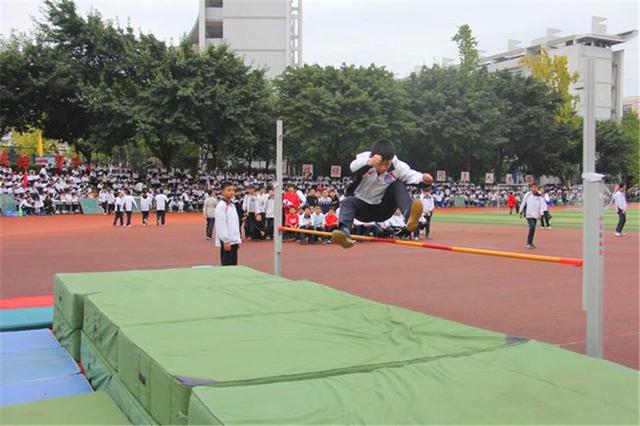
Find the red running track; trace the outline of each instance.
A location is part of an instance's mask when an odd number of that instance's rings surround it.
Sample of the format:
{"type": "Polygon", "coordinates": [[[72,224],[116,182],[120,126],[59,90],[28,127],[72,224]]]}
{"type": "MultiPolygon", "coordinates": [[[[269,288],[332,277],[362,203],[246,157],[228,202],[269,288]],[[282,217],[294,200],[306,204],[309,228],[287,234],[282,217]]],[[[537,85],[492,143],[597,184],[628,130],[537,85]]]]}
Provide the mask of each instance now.
{"type": "MultiPolygon", "coordinates": [[[[284,246],[284,276],[294,279],[307,279],[365,297],[488,329],[541,340],[580,352],[585,349],[585,315],[581,308],[581,269],[559,265],[419,249],[388,244],[360,243],[350,250],[328,245],[303,246],[287,242],[284,246]]],[[[218,254],[211,241],[204,240],[204,224],[200,214],[169,214],[167,227],[140,227],[140,216],[134,216],[136,224],[133,228],[113,228],[109,216],[74,216],[11,218],[0,218],[0,298],[48,295],[52,293],[53,275],[57,272],[76,272],[183,267],[206,264],[218,264],[218,254]]],[[[605,240],[605,355],[609,360],[639,368],[639,281],[639,233],[631,233],[619,239],[608,233],[605,240]]],[[[525,224],[521,227],[438,223],[436,215],[433,223],[434,243],[528,253],[524,246],[527,229],[525,224]]],[[[535,254],[581,258],[581,231],[571,229],[554,229],[547,231],[537,230],[535,254]]],[[[272,273],[272,246],[270,242],[246,242],[240,251],[240,263],[272,273]]]]}

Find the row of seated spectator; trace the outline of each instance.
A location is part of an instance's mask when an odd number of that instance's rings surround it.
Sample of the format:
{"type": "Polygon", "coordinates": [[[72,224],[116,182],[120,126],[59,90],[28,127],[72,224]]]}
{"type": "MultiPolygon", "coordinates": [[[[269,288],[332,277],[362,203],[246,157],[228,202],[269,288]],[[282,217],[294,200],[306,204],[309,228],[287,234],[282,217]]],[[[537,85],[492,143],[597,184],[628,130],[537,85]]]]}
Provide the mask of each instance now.
{"type": "MultiPolygon", "coordinates": [[[[0,194],[12,194],[24,212],[39,214],[53,214],[80,213],[79,202],[81,198],[97,198],[99,203],[106,206],[105,211],[112,211],[109,207],[119,191],[124,191],[136,197],[146,193],[152,194],[165,193],[168,199],[168,210],[180,212],[200,211],[208,192],[212,189],[216,190],[224,180],[236,184],[239,199],[243,200],[251,194],[251,190],[264,196],[273,186],[275,175],[262,173],[230,173],[219,170],[197,174],[182,169],[150,168],[143,174],[118,164],[80,167],[66,167],[60,170],[49,166],[30,171],[25,182],[24,175],[6,167],[0,168],[0,194]]],[[[464,205],[478,207],[505,205],[509,192],[514,192],[516,199],[520,200],[527,186],[507,187],[503,185],[476,185],[472,183],[434,183],[432,191],[436,206],[440,208],[454,207],[457,199],[463,201],[464,205]]],[[[291,188],[299,202],[293,207],[299,207],[320,205],[325,214],[330,206],[337,210],[350,178],[287,176],[284,183],[291,188]]],[[[544,185],[552,206],[578,204],[582,202],[582,185],[565,186],[561,185],[544,185]]],[[[637,185],[628,189],[629,202],[639,201],[640,191],[637,185]]]]}

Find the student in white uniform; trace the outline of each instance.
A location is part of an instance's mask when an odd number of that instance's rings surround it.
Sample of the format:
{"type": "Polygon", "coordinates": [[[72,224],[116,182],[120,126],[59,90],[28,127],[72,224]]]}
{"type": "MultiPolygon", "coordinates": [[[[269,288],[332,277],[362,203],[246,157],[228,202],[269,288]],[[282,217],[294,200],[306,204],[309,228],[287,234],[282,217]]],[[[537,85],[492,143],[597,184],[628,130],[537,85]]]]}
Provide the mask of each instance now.
{"type": "Polygon", "coordinates": [[[406,222],[407,230],[412,233],[417,227],[423,211],[423,206],[420,200],[412,200],[404,184],[419,184],[430,185],[433,180],[432,175],[413,170],[405,163],[399,160],[395,154],[395,147],[391,142],[380,140],[374,144],[371,150],[358,154],[350,166],[353,176],[353,181],[347,190],[347,196],[342,203],[340,211],[339,226],[332,234],[332,241],[344,248],[349,248],[353,246],[353,240],[349,237],[354,218],[358,219],[363,222],[382,222],[392,216],[396,209],[400,208],[406,222]]]}
{"type": "Polygon", "coordinates": [[[614,194],[613,199],[613,203],[615,204],[617,212],[619,219],[615,232],[615,236],[619,237],[623,235],[623,231],[626,221],[626,211],[628,207],[625,193],[626,185],[622,182],[614,194]]]}
{"type": "Polygon", "coordinates": [[[549,212],[549,206],[550,198],[549,196],[542,187],[538,189],[542,198],[541,203],[542,201],[542,207],[543,213],[540,219],[541,229],[550,229],[551,227],[550,222],[551,216],[549,212]]]}
{"type": "Polygon", "coordinates": [[[216,247],[220,247],[220,260],[222,266],[238,265],[238,250],[241,243],[240,228],[238,213],[233,201],[235,190],[234,185],[226,181],[222,186],[222,196],[215,209],[215,232],[216,236],[215,243],[216,247]]]}
{"type": "Polygon", "coordinates": [[[150,212],[152,206],[153,200],[153,196],[145,191],[140,199],[140,209],[142,213],[142,222],[143,226],[147,226],[150,212]]]}
{"type": "Polygon", "coordinates": [[[113,190],[111,189],[107,192],[106,199],[107,206],[106,210],[107,214],[110,214],[114,212],[115,208],[115,203],[116,197],[113,190]]]}
{"type": "Polygon", "coordinates": [[[168,203],[168,199],[162,190],[155,196],[156,212],[156,224],[158,225],[165,226],[165,222],[166,208],[168,203]]]}
{"type": "Polygon", "coordinates": [[[107,191],[105,189],[101,189],[99,192],[98,198],[98,202],[103,209],[103,214],[106,215],[108,211],[107,199],[108,195],[107,191]]]}
{"type": "Polygon", "coordinates": [[[530,185],[530,191],[525,194],[521,204],[519,214],[525,216],[528,223],[529,228],[526,248],[531,249],[535,249],[536,247],[533,242],[534,238],[537,220],[541,218],[543,214],[543,206],[544,200],[538,190],[538,185],[534,183],[530,185]]]}
{"type": "Polygon", "coordinates": [[[115,196],[114,204],[115,214],[113,224],[114,227],[119,220],[121,226],[125,225],[124,224],[123,220],[124,210],[124,199],[123,201],[124,194],[120,191],[116,197],[115,196]]]}
{"type": "Polygon", "coordinates": [[[414,231],[414,239],[417,240],[419,239],[420,230],[425,228],[425,239],[431,239],[430,228],[433,212],[435,208],[435,200],[430,190],[429,189],[425,189],[420,197],[420,199],[423,205],[423,214],[419,221],[420,223],[419,227],[414,231]]]}
{"type": "Polygon", "coordinates": [[[215,221],[215,209],[218,202],[214,195],[216,194],[212,189],[209,196],[204,200],[203,207],[203,215],[206,221],[205,238],[211,241],[213,233],[215,221]]]}
{"type": "Polygon", "coordinates": [[[128,192],[127,192],[123,198],[123,201],[127,219],[126,227],[131,227],[131,220],[134,207],[137,207],[137,204],[133,196],[128,192]]]}
{"type": "Polygon", "coordinates": [[[273,239],[274,231],[274,225],[275,205],[274,190],[269,190],[267,199],[265,203],[266,231],[266,239],[273,239]]]}

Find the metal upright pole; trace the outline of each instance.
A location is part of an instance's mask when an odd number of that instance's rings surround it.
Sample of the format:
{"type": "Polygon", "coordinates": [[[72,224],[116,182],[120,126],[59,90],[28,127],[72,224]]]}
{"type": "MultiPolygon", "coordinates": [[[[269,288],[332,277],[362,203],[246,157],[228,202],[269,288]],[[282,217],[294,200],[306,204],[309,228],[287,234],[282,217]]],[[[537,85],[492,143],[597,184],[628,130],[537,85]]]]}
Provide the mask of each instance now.
{"type": "Polygon", "coordinates": [[[595,86],[594,82],[595,74],[594,59],[587,58],[584,76],[584,93],[583,160],[583,256],[583,307],[586,311],[587,322],[586,326],[587,344],[587,354],[596,357],[603,357],[603,279],[604,275],[603,264],[604,239],[603,208],[602,194],[603,190],[603,175],[596,173],[595,168],[596,149],[595,130],[595,86]]]}
{"type": "Polygon", "coordinates": [[[276,138],[276,182],[274,188],[275,192],[274,215],[274,273],[277,277],[282,275],[282,234],[279,228],[283,223],[282,217],[283,175],[283,127],[282,120],[277,120],[276,125],[276,129],[277,133],[276,138]]]}

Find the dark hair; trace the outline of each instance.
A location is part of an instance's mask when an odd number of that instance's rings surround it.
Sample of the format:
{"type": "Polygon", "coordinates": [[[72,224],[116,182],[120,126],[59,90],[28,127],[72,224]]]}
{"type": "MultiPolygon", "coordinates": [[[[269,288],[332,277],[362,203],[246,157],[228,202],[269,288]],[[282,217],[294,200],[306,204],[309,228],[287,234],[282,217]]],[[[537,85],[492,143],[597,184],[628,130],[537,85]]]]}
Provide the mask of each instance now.
{"type": "Polygon", "coordinates": [[[371,149],[371,155],[380,155],[383,161],[388,161],[392,159],[395,155],[395,149],[394,144],[386,140],[381,139],[381,140],[376,141],[373,145],[371,149]]]}
{"type": "Polygon", "coordinates": [[[223,182],[221,188],[223,191],[228,187],[232,187],[236,186],[232,183],[227,181],[228,182],[223,182]]]}

